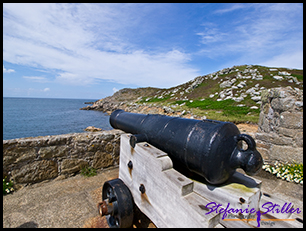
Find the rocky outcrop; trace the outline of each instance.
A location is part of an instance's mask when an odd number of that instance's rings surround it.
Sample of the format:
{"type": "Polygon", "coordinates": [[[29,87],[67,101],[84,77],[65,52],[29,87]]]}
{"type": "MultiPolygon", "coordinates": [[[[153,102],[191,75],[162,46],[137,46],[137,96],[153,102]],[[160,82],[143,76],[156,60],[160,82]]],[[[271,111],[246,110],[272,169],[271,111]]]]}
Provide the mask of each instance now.
{"type": "Polygon", "coordinates": [[[101,99],[95,102],[91,105],[81,108],[81,110],[96,110],[106,112],[109,114],[114,110],[118,109],[119,108],[123,105],[128,103],[132,103],[140,99],[140,98],[148,96],[159,90],[161,90],[157,88],[148,87],[144,88],[139,88],[135,89],[125,88],[120,90],[116,92],[111,96],[109,96],[103,99],[101,99]]]}
{"type": "Polygon", "coordinates": [[[206,119],[206,117],[203,117],[195,115],[192,112],[184,110],[177,109],[173,109],[173,107],[169,106],[164,106],[155,104],[151,104],[130,102],[115,102],[109,99],[107,99],[111,101],[106,101],[102,100],[94,106],[95,105],[91,106],[87,107],[81,109],[84,110],[99,110],[104,112],[110,115],[114,110],[120,109],[124,110],[128,112],[136,113],[151,114],[159,114],[171,116],[187,118],[202,119],[206,119]],[[93,106],[95,108],[97,109],[93,109],[93,106]]]}
{"type": "Polygon", "coordinates": [[[85,131],[94,132],[98,131],[102,131],[102,129],[101,128],[97,128],[93,126],[89,126],[83,130],[85,131]]]}
{"type": "Polygon", "coordinates": [[[285,88],[273,88],[262,92],[261,97],[262,104],[258,126],[258,131],[255,136],[258,148],[266,161],[273,161],[277,160],[283,162],[287,162],[291,163],[294,162],[303,163],[303,90],[296,88],[287,87],[285,88]]]}
{"type": "Polygon", "coordinates": [[[198,118],[190,112],[180,110],[180,106],[183,105],[181,101],[188,102],[196,100],[203,100],[208,99],[217,101],[232,100],[239,106],[249,107],[252,112],[260,107],[261,101],[261,91],[279,86],[283,87],[288,86],[301,89],[303,88],[302,75],[303,77],[303,70],[280,68],[272,68],[255,65],[243,65],[223,69],[217,72],[203,76],[199,76],[192,80],[178,86],[166,89],[148,88],[143,88],[131,89],[127,88],[119,90],[113,95],[97,101],[93,105],[82,108],[82,110],[99,110],[109,114],[116,109],[123,109],[130,112],[148,111],[148,113],[154,113],[154,111],[172,116],[183,116],[198,118]],[[147,110],[149,106],[153,110],[147,110]]]}
{"type": "Polygon", "coordinates": [[[3,174],[9,176],[17,185],[21,185],[40,182],[46,180],[58,177],[65,177],[70,176],[78,172],[84,167],[89,166],[98,169],[105,168],[110,166],[119,164],[120,136],[123,132],[119,130],[110,130],[112,131],[91,132],[60,135],[29,138],[24,138],[8,140],[3,140],[3,174]]]}

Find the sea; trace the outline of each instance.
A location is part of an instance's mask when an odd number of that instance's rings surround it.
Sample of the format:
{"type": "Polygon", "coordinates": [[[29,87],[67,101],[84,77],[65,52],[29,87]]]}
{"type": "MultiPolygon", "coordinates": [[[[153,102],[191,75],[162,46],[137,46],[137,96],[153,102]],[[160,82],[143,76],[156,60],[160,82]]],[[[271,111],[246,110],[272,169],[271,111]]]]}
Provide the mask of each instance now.
{"type": "Polygon", "coordinates": [[[104,130],[111,130],[112,128],[109,123],[109,115],[100,111],[86,110],[81,110],[79,109],[88,105],[84,103],[97,101],[90,99],[72,99],[38,98],[23,98],[3,97],[3,140],[28,137],[42,136],[84,132],[84,129],[90,126],[94,126],[98,128],[102,128],[104,130]]]}

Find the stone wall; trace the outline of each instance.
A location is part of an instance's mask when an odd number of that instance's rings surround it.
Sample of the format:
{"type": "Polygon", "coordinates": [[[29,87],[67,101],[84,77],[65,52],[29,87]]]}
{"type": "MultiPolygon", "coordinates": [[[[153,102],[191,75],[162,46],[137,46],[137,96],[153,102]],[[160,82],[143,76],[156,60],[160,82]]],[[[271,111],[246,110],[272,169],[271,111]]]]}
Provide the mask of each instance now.
{"type": "Polygon", "coordinates": [[[261,100],[262,100],[260,116],[258,124],[258,131],[255,136],[258,150],[262,155],[265,161],[270,162],[278,161],[291,163],[295,161],[301,163],[303,162],[303,91],[296,88],[287,87],[285,88],[274,88],[262,91],[261,96],[261,100]]]}
{"type": "Polygon", "coordinates": [[[109,131],[78,133],[50,136],[14,139],[10,140],[3,140],[3,174],[8,176],[14,180],[15,184],[23,185],[31,183],[35,183],[54,178],[71,176],[79,171],[84,167],[89,166],[98,169],[105,168],[114,165],[119,165],[120,136],[123,132],[119,130],[112,130],[109,131]]]}

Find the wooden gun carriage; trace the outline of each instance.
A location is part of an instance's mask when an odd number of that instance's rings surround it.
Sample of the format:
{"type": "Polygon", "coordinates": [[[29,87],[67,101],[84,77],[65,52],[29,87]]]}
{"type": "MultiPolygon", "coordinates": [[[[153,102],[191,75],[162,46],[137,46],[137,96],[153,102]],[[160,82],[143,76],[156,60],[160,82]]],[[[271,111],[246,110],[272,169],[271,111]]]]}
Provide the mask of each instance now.
{"type": "Polygon", "coordinates": [[[102,188],[102,202],[98,205],[100,216],[107,215],[107,221],[110,227],[132,227],[135,205],[158,227],[219,227],[258,227],[256,219],[242,219],[242,216],[253,216],[250,212],[251,208],[259,212],[262,194],[260,190],[261,182],[249,176],[234,171],[238,168],[242,168],[248,175],[253,175],[261,169],[263,162],[261,155],[256,149],[256,143],[250,135],[240,134],[238,129],[233,123],[210,120],[196,120],[160,115],[149,115],[130,113],[120,110],[115,110],[110,117],[110,124],[115,128],[123,130],[127,133],[121,135],[120,148],[119,178],[105,182],[102,188]],[[219,212],[210,212],[209,203],[221,204],[222,209],[229,205],[233,208],[248,212],[231,219],[227,215],[225,220],[219,212]],[[246,142],[247,148],[243,150],[242,141],[246,142]]]}

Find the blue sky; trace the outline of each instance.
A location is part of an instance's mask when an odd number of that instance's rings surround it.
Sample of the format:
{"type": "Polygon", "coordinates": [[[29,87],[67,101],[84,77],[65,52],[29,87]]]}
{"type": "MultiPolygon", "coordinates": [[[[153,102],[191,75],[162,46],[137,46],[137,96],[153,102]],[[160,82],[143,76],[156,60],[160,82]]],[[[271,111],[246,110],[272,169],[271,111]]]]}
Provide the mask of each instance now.
{"type": "Polygon", "coordinates": [[[303,68],[303,4],[297,3],[291,4],[201,3],[187,4],[183,3],[119,4],[68,4],[42,3],[34,4],[24,3],[10,4],[4,3],[3,8],[3,97],[77,98],[82,99],[98,99],[106,97],[123,88],[152,87],[168,88],[184,83],[198,76],[205,75],[233,65],[255,64],[274,67],[303,68]]]}

